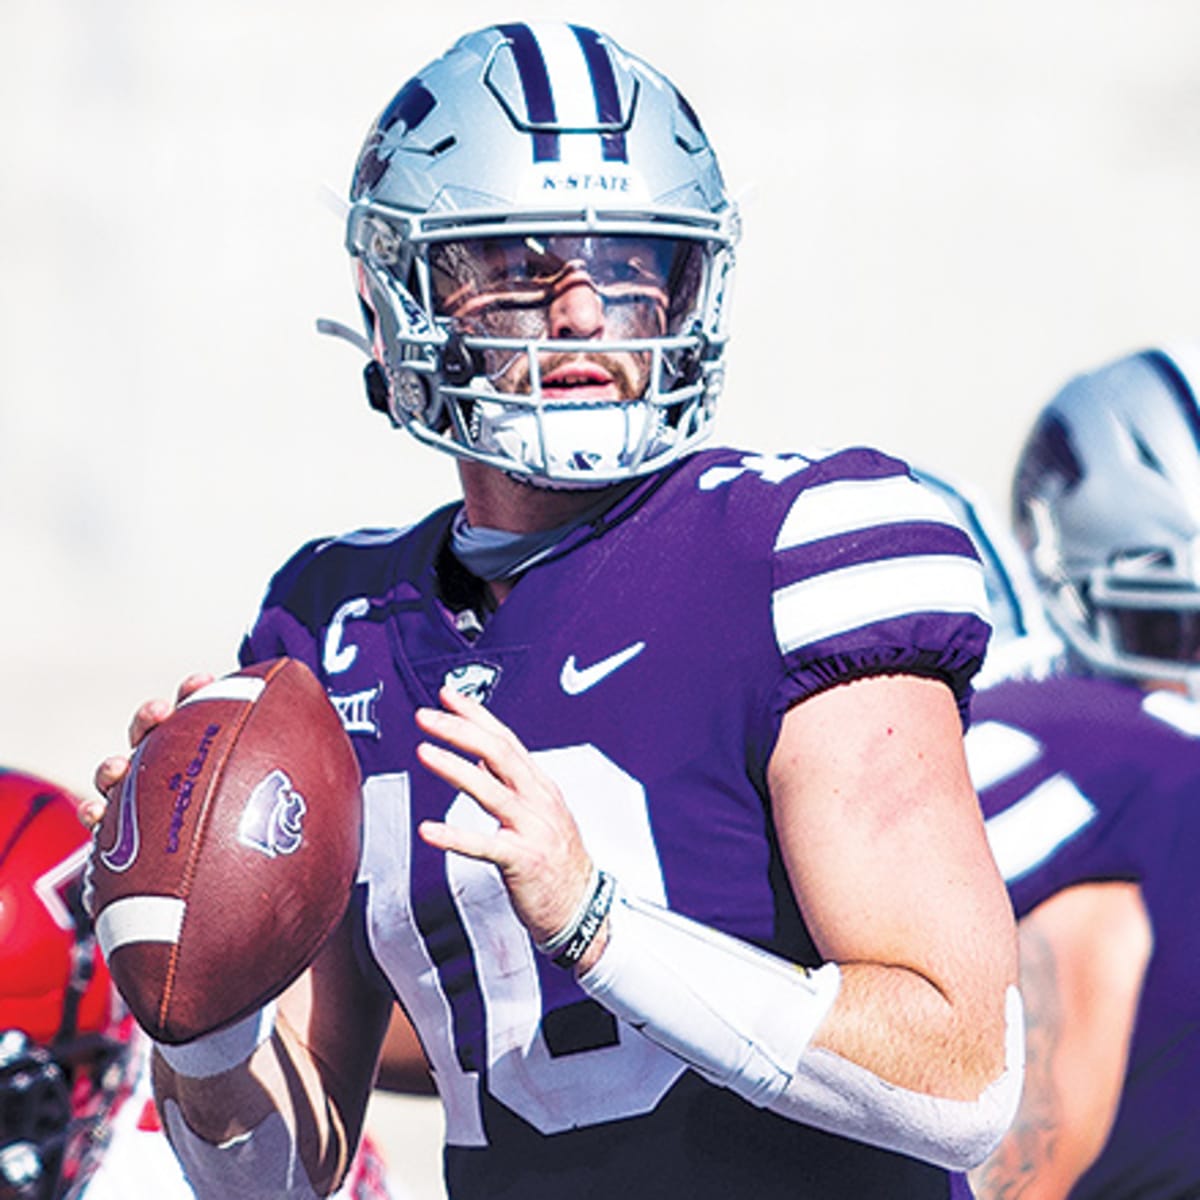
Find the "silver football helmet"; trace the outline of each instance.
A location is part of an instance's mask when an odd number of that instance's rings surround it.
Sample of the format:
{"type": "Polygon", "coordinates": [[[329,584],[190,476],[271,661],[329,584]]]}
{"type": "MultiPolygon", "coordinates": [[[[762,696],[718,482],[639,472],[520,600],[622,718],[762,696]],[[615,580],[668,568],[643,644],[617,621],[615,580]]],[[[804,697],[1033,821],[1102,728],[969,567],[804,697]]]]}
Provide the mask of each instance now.
{"type": "Polygon", "coordinates": [[[1044,408],[1019,457],[1013,487],[1014,526],[1053,621],[1076,654],[1093,670],[1151,681],[1175,681],[1198,693],[1200,682],[1200,412],[1195,385],[1200,379],[1200,345],[1139,352],[1071,380],[1044,408]]]}
{"type": "Polygon", "coordinates": [[[423,442],[534,482],[560,486],[597,486],[651,472],[689,451],[709,432],[721,383],[737,217],[709,144],[689,104],[668,80],[603,35],[575,24],[535,23],[494,26],[469,35],[406,84],[378,117],[360,153],[354,173],[347,236],[367,328],[367,382],[370,401],[423,442]]]}

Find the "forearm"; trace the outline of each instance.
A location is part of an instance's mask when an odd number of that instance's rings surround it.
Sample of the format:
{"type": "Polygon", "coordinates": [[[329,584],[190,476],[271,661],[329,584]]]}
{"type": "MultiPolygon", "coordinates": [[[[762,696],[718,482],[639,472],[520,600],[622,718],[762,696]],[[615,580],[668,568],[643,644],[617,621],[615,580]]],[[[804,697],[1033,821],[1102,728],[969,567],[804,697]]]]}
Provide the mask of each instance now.
{"type": "MultiPolygon", "coordinates": [[[[579,980],[591,995],[709,1079],[774,1112],[832,1132],[960,1169],[978,1163],[997,1142],[1012,1118],[1020,1086],[1022,1041],[1019,997],[1013,988],[1003,1016],[998,995],[991,1071],[956,1075],[956,1086],[938,1088],[930,1082],[931,1068],[916,1065],[917,1054],[883,1050],[921,1026],[920,1014],[897,1014],[895,991],[863,1001],[870,993],[868,971],[831,965],[811,974],[682,918],[624,898],[611,912],[603,953],[579,980]]],[[[949,1024],[942,1013],[937,1035],[925,1035],[926,1043],[942,1043],[942,1057],[955,1057],[955,1048],[943,1044],[949,1024]]]]}
{"type": "Polygon", "coordinates": [[[842,983],[839,1002],[812,1040],[814,1048],[828,1050],[871,1071],[889,1084],[950,1099],[966,1100],[976,1096],[1005,1069],[1004,991],[997,987],[986,1003],[948,995],[926,975],[914,968],[878,963],[841,963],[842,983]]]}
{"type": "Polygon", "coordinates": [[[353,1148],[343,1120],[323,1087],[318,1067],[284,1019],[276,1017],[272,1005],[261,1014],[234,1028],[183,1047],[156,1047],[152,1065],[154,1090],[168,1138],[198,1197],[274,1197],[304,1200],[333,1193],[348,1167],[353,1148]]]}

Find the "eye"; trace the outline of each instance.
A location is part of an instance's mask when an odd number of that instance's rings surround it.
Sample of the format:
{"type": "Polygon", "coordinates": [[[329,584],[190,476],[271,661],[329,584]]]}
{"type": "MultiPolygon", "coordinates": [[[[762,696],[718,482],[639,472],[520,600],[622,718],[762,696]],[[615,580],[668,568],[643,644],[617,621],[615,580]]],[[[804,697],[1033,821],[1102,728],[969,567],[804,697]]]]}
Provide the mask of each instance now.
{"type": "Polygon", "coordinates": [[[533,236],[517,240],[506,239],[482,243],[477,250],[479,278],[484,287],[495,289],[516,285],[520,286],[551,277],[561,268],[561,260],[533,236]]]}
{"type": "Polygon", "coordinates": [[[606,245],[603,257],[597,264],[597,269],[602,275],[605,282],[643,285],[661,288],[666,284],[666,276],[658,249],[651,243],[645,240],[629,240],[613,239],[606,245]]]}
{"type": "Polygon", "coordinates": [[[557,256],[535,246],[530,246],[521,259],[517,273],[522,280],[545,280],[551,278],[561,270],[562,262],[557,256]]]}
{"type": "Polygon", "coordinates": [[[502,243],[482,243],[474,253],[476,278],[478,282],[487,287],[500,283],[512,277],[518,268],[518,263],[502,243]]]}
{"type": "Polygon", "coordinates": [[[571,254],[558,245],[552,247],[531,236],[524,239],[519,249],[520,253],[519,276],[521,281],[544,285],[548,284],[558,277],[572,258],[571,254]]]}
{"type": "Polygon", "coordinates": [[[652,277],[640,261],[635,260],[619,260],[606,264],[604,274],[613,282],[640,282],[652,277]]]}

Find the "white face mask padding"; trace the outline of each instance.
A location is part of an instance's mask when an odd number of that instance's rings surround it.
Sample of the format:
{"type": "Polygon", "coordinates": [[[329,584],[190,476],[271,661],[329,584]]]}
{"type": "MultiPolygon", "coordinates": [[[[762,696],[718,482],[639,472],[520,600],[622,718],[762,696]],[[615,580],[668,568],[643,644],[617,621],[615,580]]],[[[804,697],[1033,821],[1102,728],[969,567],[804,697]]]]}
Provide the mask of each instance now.
{"type": "MultiPolygon", "coordinates": [[[[249,1200],[317,1200],[301,1159],[289,1120],[277,1111],[270,1114],[256,1128],[215,1146],[191,1130],[174,1098],[166,1099],[163,1117],[172,1147],[198,1196],[235,1196],[249,1200]]],[[[177,1075],[192,1079],[209,1079],[246,1063],[275,1030],[276,1004],[272,1003],[231,1026],[181,1045],[154,1044],[157,1051],[177,1075]]]]}
{"type": "Polygon", "coordinates": [[[960,1171],[981,1162],[1009,1128],[1019,1099],[1023,1069],[1023,1019],[1019,992],[1011,987],[1006,998],[1006,1067],[975,1101],[949,1100],[896,1087],[840,1055],[809,1045],[838,995],[841,971],[831,962],[812,972],[664,909],[621,894],[610,911],[608,943],[596,964],[578,980],[585,991],[648,1038],[682,1059],[705,1078],[789,1119],[960,1171]]]}

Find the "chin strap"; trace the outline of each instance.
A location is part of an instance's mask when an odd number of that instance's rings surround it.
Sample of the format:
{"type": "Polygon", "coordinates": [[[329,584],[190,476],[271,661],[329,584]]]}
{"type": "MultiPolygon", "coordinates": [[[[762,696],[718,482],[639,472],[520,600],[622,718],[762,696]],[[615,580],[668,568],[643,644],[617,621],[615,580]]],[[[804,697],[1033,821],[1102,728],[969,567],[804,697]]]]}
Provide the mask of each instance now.
{"type": "Polygon", "coordinates": [[[369,357],[373,356],[371,342],[361,333],[335,320],[326,318],[317,318],[316,327],[318,333],[334,337],[346,341],[369,357]]]}

